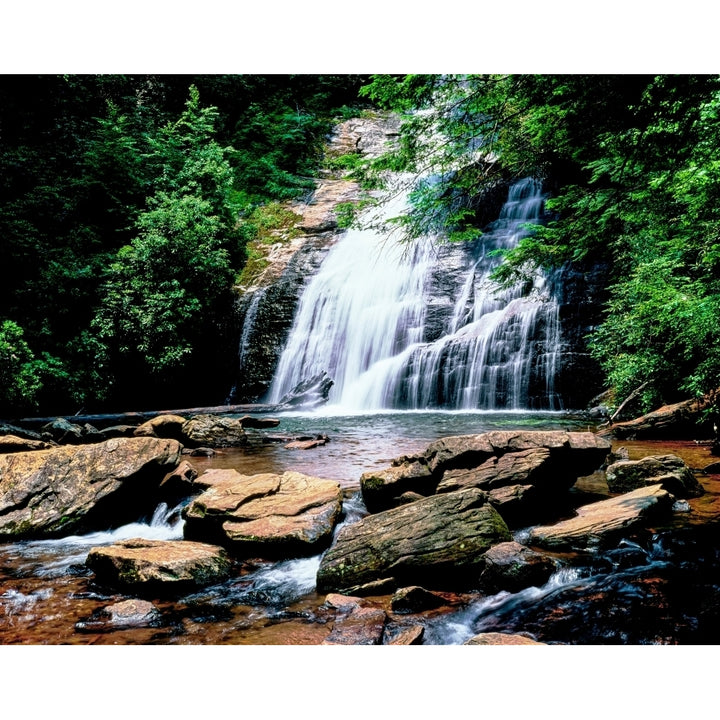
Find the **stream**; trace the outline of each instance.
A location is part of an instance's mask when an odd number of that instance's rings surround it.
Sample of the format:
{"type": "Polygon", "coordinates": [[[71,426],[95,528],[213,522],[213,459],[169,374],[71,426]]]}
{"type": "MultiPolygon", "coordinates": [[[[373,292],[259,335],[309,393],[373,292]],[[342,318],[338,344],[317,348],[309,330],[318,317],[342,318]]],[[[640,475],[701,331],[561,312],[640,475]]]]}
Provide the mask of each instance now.
{"type": "MultiPolygon", "coordinates": [[[[424,645],[457,645],[483,631],[524,633],[546,644],[629,645],[715,644],[720,641],[720,537],[720,476],[698,475],[707,492],[701,497],[679,506],[668,526],[647,529],[601,553],[557,555],[557,571],[544,586],[490,596],[465,592],[440,610],[409,616],[391,614],[388,597],[373,598],[398,627],[419,622],[424,626],[424,645]]],[[[331,631],[332,617],[314,588],[320,556],[274,563],[256,559],[238,562],[236,575],[225,582],[176,598],[150,598],[161,614],[150,626],[104,630],[95,620],[100,609],[129,597],[98,585],[84,563],[90,548],[129,538],[182,539],[182,520],[179,507],[159,506],[153,515],[116,529],[54,540],[26,541],[0,545],[0,645],[319,645],[331,631]]],[[[354,522],[366,513],[358,490],[361,473],[388,465],[391,458],[421,450],[438,437],[503,429],[590,429],[581,416],[556,412],[409,412],[345,415],[326,413],[279,415],[282,434],[325,434],[331,439],[326,445],[308,450],[289,450],[280,443],[254,444],[251,448],[221,450],[211,457],[190,458],[200,473],[209,468],[234,468],[245,474],[292,470],[340,481],[345,495],[343,524],[354,522]]],[[[692,442],[647,442],[623,442],[633,460],[650,454],[676,453],[695,470],[712,462],[708,446],[692,442]]],[[[608,494],[601,476],[582,478],[573,489],[579,504],[608,494]]],[[[526,528],[513,533],[522,543],[526,528]]]]}

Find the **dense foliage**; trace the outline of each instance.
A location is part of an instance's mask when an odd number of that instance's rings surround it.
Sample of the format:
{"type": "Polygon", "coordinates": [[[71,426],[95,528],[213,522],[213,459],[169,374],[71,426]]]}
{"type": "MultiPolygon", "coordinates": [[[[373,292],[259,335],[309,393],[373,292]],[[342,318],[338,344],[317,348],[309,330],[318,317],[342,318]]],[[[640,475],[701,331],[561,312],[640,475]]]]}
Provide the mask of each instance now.
{"type": "Polygon", "coordinates": [[[302,76],[47,76],[4,76],[0,80],[0,415],[220,403],[231,384],[238,330],[233,325],[233,286],[241,275],[251,277],[263,261],[253,253],[271,228],[290,221],[280,202],[310,192],[331,122],[360,102],[401,112],[404,123],[397,148],[367,165],[350,156],[333,160],[373,185],[381,184],[388,170],[405,172],[413,184],[411,212],[396,221],[410,238],[429,232],[460,240],[476,237],[487,220],[487,196],[510,180],[529,175],[544,179],[551,220],[509,252],[496,280],[509,283],[538,267],[588,267],[602,263],[610,269],[604,318],[587,342],[618,402],[642,385],[643,408],[720,388],[720,92],[716,76],[488,75],[302,76]]]}
{"type": "Polygon", "coordinates": [[[720,385],[720,83],[715,76],[526,76],[378,76],[362,91],[379,104],[407,114],[399,148],[369,168],[369,175],[379,179],[386,168],[414,172],[414,209],[399,221],[410,238],[448,224],[455,238],[477,237],[482,225],[476,199],[500,179],[531,175],[543,179],[552,197],[546,203],[555,218],[508,253],[496,279],[510,283],[537,267],[557,268],[569,263],[606,263],[610,267],[609,296],[603,321],[588,342],[618,402],[642,385],[642,408],[716,390],[720,385]]]}
{"type": "Polygon", "coordinates": [[[127,409],[179,403],[221,403],[231,384],[238,330],[233,327],[233,283],[246,262],[246,247],[264,221],[263,208],[275,201],[297,197],[311,190],[325,139],[334,117],[356,99],[362,78],[354,76],[5,76],[0,79],[0,256],[3,262],[0,289],[0,416],[33,411],[72,413],[80,409],[127,409]]]}

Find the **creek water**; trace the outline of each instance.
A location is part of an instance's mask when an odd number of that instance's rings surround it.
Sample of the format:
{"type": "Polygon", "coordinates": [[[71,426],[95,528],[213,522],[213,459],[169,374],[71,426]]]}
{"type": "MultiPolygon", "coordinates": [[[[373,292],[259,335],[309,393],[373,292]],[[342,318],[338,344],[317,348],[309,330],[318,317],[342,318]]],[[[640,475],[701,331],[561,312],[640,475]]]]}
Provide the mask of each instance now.
{"type": "MultiPolygon", "coordinates": [[[[707,493],[679,510],[666,526],[651,528],[599,554],[557,556],[558,572],[542,587],[488,596],[476,591],[456,595],[447,607],[420,616],[391,614],[388,597],[370,598],[388,611],[391,624],[398,627],[418,622],[425,627],[425,645],[458,645],[480,631],[525,632],[543,642],[567,644],[706,644],[720,641],[720,535],[716,522],[720,514],[720,477],[699,475],[707,493]]],[[[280,562],[257,559],[239,561],[232,579],[181,597],[151,597],[161,615],[150,627],[100,630],[92,620],[100,609],[129,597],[97,584],[84,564],[89,548],[131,537],[178,539],[182,537],[181,509],[160,506],[152,516],[114,530],[53,540],[0,544],[0,645],[318,645],[331,633],[332,615],[314,588],[320,556],[280,562]]],[[[389,412],[372,414],[338,415],[326,413],[280,415],[279,432],[329,435],[329,443],[311,450],[290,450],[281,443],[254,443],[250,448],[219,451],[214,457],[191,459],[199,471],[215,467],[232,467],[243,473],[294,470],[338,480],[345,490],[344,523],[354,522],[366,513],[359,494],[359,477],[364,471],[386,466],[391,458],[420,450],[437,437],[499,429],[588,429],[587,422],[577,415],[554,412],[389,412]]],[[[625,442],[631,457],[674,452],[695,468],[705,467],[712,459],[707,446],[695,443],[625,442]]],[[[582,478],[574,490],[578,502],[608,494],[601,477],[582,478]]],[[[519,528],[515,536],[522,542],[524,530],[519,528]]]]}

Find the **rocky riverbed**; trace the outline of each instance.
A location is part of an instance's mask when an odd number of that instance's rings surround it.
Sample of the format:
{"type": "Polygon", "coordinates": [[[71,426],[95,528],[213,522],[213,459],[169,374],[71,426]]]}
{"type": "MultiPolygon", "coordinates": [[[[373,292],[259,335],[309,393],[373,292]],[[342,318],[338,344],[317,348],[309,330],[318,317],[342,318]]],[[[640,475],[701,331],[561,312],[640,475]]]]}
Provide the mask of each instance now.
{"type": "MultiPolygon", "coordinates": [[[[612,443],[568,418],[545,417],[548,430],[528,429],[527,417],[504,418],[505,429],[396,442],[411,452],[384,459],[367,452],[366,471],[349,478],[323,477],[323,456],[343,435],[304,450],[271,440],[293,423],[292,418],[185,418],[169,416],[134,428],[131,436],[97,440],[89,431],[69,445],[54,438],[50,427],[31,441],[49,446],[1,453],[0,642],[7,644],[61,643],[198,644],[578,644],[713,643],[718,616],[717,561],[718,475],[699,471],[711,462],[709,445],[694,443],[612,443]]],[[[311,418],[294,420],[312,427],[311,418]]]]}

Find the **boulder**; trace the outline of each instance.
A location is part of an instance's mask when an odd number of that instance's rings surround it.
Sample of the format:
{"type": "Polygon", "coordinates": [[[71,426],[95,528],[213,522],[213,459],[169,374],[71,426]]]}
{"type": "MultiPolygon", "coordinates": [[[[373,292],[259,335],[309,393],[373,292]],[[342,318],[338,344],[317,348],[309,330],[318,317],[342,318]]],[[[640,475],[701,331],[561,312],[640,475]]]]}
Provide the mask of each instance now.
{"type": "Polygon", "coordinates": [[[421,645],[424,637],[424,626],[415,623],[414,625],[391,628],[386,625],[383,641],[383,645],[421,645]]]}
{"type": "Polygon", "coordinates": [[[408,460],[400,459],[389,468],[382,470],[365,472],[360,479],[361,491],[364,503],[369,512],[379,512],[403,503],[402,496],[409,492],[425,496],[433,494],[437,483],[423,459],[412,459],[408,460]]]}
{"type": "Polygon", "coordinates": [[[208,447],[212,448],[242,446],[247,444],[248,440],[241,420],[224,416],[208,415],[194,415],[182,424],[182,435],[186,444],[201,447],[208,447]]]}
{"type": "Polygon", "coordinates": [[[4,435],[0,437],[0,453],[6,453],[25,452],[53,448],[52,444],[39,440],[34,440],[20,437],[13,435],[4,435]]]}
{"type": "MultiPolygon", "coordinates": [[[[570,480],[592,473],[602,465],[611,448],[610,442],[590,432],[540,431],[493,431],[479,435],[447,437],[431,444],[425,452],[429,467],[435,474],[441,469],[443,473],[456,468],[475,468],[494,457],[531,450],[549,450],[552,462],[544,465],[544,475],[549,476],[555,473],[570,480]]],[[[509,479],[504,484],[517,484],[517,479],[509,479]]]]}
{"type": "Polygon", "coordinates": [[[320,435],[309,439],[300,439],[291,441],[284,446],[287,449],[299,449],[303,450],[312,449],[326,444],[330,441],[327,435],[320,435]]]}
{"type": "Polygon", "coordinates": [[[165,475],[179,463],[181,445],[175,440],[148,438],[117,438],[100,443],[0,455],[0,539],[11,539],[26,537],[53,537],[63,534],[117,526],[134,519],[155,507],[158,499],[158,486],[165,475]]]}
{"type": "Polygon", "coordinates": [[[397,506],[404,493],[413,492],[426,496],[436,493],[451,492],[470,487],[490,490],[514,485],[535,486],[548,494],[567,490],[578,478],[590,474],[602,466],[611,448],[610,442],[589,432],[541,431],[493,431],[484,434],[447,437],[430,444],[422,454],[395,459],[389,469],[365,473],[361,478],[361,489],[366,506],[370,512],[377,512],[397,506]]]}
{"type": "Polygon", "coordinates": [[[434,496],[366,517],[341,529],[332,545],[322,558],[317,575],[318,592],[338,591],[352,594],[357,588],[371,582],[392,579],[397,587],[401,585],[447,583],[460,584],[475,581],[482,562],[481,555],[493,545],[511,539],[507,526],[495,509],[487,501],[487,495],[476,488],[434,496]]]}
{"type": "Polygon", "coordinates": [[[681,458],[675,455],[670,454],[659,456],[649,456],[636,461],[622,460],[614,463],[607,467],[606,476],[608,487],[611,493],[623,493],[649,485],[660,484],[676,497],[683,498],[698,497],[704,493],[704,489],[698,481],[692,471],[681,458]]]}
{"type": "Polygon", "coordinates": [[[274,418],[259,418],[246,415],[239,420],[243,428],[250,429],[265,429],[277,427],[281,420],[274,418]]]}
{"type": "Polygon", "coordinates": [[[555,479],[559,479],[563,490],[568,488],[564,477],[548,472],[548,467],[551,463],[551,453],[548,448],[540,447],[491,457],[476,468],[450,470],[444,473],[436,492],[450,492],[468,487],[475,487],[488,490],[500,487],[515,485],[531,485],[545,481],[546,484],[555,479]]]}
{"type": "Polygon", "coordinates": [[[485,565],[480,576],[480,584],[486,590],[492,593],[496,593],[504,590],[513,593],[532,586],[538,587],[546,583],[556,569],[556,564],[552,559],[513,541],[496,545],[482,555],[485,565]]]}
{"type": "Polygon", "coordinates": [[[108,546],[91,548],[85,563],[95,574],[98,583],[123,589],[132,588],[137,591],[144,589],[154,593],[162,588],[182,591],[219,582],[230,575],[231,562],[223,548],[203,543],[183,541],[168,541],[137,539],[132,539],[108,546]]]}
{"type": "Polygon", "coordinates": [[[117,437],[133,437],[138,426],[123,424],[121,425],[116,425],[101,429],[98,430],[99,441],[117,437]]]}
{"type": "Polygon", "coordinates": [[[201,475],[195,483],[208,489],[193,500],[184,512],[186,537],[214,542],[230,548],[236,553],[276,558],[287,558],[311,555],[328,545],[342,510],[342,491],[338,482],[286,471],[283,475],[267,473],[250,476],[241,475],[232,469],[201,475]]]}
{"type": "Polygon", "coordinates": [[[416,613],[440,607],[447,604],[446,600],[440,595],[431,592],[419,586],[410,586],[398,590],[391,599],[391,608],[394,613],[416,613]]]}
{"type": "Polygon", "coordinates": [[[538,518],[544,515],[548,505],[548,500],[536,486],[528,485],[513,485],[494,489],[488,492],[488,500],[503,518],[510,528],[514,528],[528,525],[537,522],[538,518]]]}
{"type": "Polygon", "coordinates": [[[649,486],[605,500],[578,507],[576,516],[551,526],[541,526],[532,528],[529,535],[528,544],[551,549],[586,549],[616,538],[624,532],[644,525],[649,518],[671,513],[674,498],[660,484],[649,486]]]}
{"type": "Polygon", "coordinates": [[[134,431],[134,435],[140,437],[151,437],[172,438],[180,441],[184,441],[183,427],[187,419],[178,415],[169,414],[165,414],[154,417],[137,427],[134,431]]]}
{"type": "Polygon", "coordinates": [[[161,616],[159,610],[149,601],[138,599],[128,599],[105,607],[96,612],[87,620],[76,623],[74,628],[79,632],[104,632],[131,628],[151,626],[157,624],[161,616]]]}
{"type": "Polygon", "coordinates": [[[489,632],[476,635],[465,642],[464,645],[546,645],[546,643],[536,641],[526,636],[518,634],[512,634],[493,632],[489,632]]]}
{"type": "Polygon", "coordinates": [[[303,409],[308,410],[319,406],[327,402],[330,390],[334,382],[324,371],[316,375],[303,381],[296,386],[288,393],[279,400],[278,407],[282,408],[303,409]]]}
{"type": "Polygon", "coordinates": [[[348,615],[340,615],[336,618],[330,635],[323,641],[321,645],[378,645],[382,643],[384,629],[387,618],[386,614],[381,608],[359,605],[352,608],[348,615]]]}

